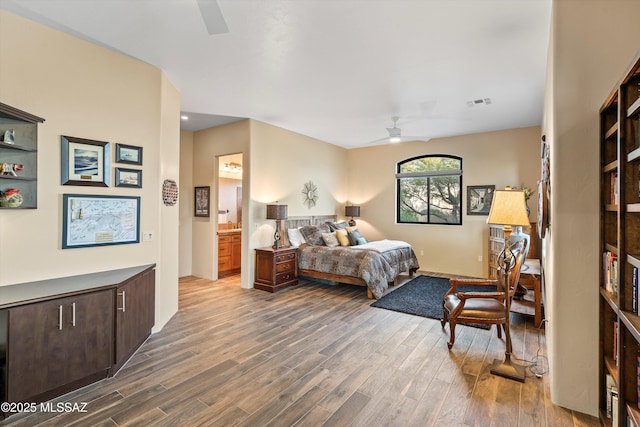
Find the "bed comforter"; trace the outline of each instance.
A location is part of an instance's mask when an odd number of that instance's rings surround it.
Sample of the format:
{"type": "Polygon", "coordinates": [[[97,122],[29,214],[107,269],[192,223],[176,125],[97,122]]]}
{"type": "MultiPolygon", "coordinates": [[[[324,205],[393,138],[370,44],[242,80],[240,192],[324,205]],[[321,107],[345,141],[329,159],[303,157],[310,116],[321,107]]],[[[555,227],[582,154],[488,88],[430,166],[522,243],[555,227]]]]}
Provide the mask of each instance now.
{"type": "Polygon", "coordinates": [[[401,272],[419,268],[418,260],[411,246],[405,242],[394,240],[381,240],[367,243],[363,245],[343,247],[314,246],[310,245],[300,247],[298,258],[298,268],[301,269],[361,278],[365,282],[375,298],[380,298],[388,288],[388,283],[393,281],[401,272]]]}

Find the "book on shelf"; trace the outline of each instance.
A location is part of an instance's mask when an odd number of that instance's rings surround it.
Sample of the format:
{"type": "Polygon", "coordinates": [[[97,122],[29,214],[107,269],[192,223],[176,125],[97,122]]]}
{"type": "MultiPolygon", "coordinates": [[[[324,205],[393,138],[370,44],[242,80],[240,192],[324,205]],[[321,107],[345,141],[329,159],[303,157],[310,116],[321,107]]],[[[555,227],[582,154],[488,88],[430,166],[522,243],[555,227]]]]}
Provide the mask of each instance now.
{"type": "Polygon", "coordinates": [[[632,312],[637,315],[639,314],[638,309],[638,268],[634,266],[632,269],[632,312]]]}
{"type": "Polygon", "coordinates": [[[610,203],[614,205],[618,205],[619,200],[618,179],[618,172],[614,172],[610,174],[611,184],[611,190],[610,195],[611,193],[610,203]]]}
{"type": "Polygon", "coordinates": [[[614,390],[613,388],[611,393],[612,407],[612,414],[611,418],[612,420],[612,426],[618,426],[619,424],[619,420],[618,422],[619,416],[618,394],[618,391],[616,387],[614,390]]]}
{"type": "Polygon", "coordinates": [[[605,390],[606,402],[606,414],[607,418],[611,418],[612,410],[612,390],[616,387],[614,377],[610,374],[606,374],[605,390]]]}
{"type": "Polygon", "coordinates": [[[640,353],[637,357],[637,406],[640,410],[640,353]]]}
{"type": "Polygon", "coordinates": [[[618,341],[619,325],[617,321],[613,323],[613,358],[616,365],[617,367],[618,365],[619,357],[618,352],[619,348],[618,347],[618,341]]]}
{"type": "Polygon", "coordinates": [[[618,282],[617,284],[618,276],[617,272],[618,262],[617,255],[610,251],[605,251],[603,255],[603,276],[604,288],[609,292],[617,296],[618,288],[618,282]]]}

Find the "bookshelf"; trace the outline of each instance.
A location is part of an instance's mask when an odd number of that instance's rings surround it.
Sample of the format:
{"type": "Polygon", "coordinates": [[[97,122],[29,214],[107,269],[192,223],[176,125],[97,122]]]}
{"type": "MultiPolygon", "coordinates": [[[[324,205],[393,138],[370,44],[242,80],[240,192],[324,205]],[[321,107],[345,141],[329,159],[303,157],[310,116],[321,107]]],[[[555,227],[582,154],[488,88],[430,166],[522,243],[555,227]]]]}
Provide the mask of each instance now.
{"type": "Polygon", "coordinates": [[[600,270],[600,325],[599,338],[600,418],[604,426],[640,426],[640,327],[638,287],[640,272],[640,99],[640,51],[619,82],[607,98],[600,110],[600,249],[602,259],[600,270]]]}

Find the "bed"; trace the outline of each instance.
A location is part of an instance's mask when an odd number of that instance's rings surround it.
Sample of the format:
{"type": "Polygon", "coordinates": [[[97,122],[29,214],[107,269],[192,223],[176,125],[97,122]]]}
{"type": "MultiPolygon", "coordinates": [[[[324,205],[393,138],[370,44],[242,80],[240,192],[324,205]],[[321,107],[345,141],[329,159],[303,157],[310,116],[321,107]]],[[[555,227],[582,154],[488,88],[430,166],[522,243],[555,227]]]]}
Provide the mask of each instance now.
{"type": "MultiPolygon", "coordinates": [[[[296,238],[291,239],[296,229],[300,232],[322,230],[322,234],[331,233],[337,230],[329,228],[329,224],[346,229],[345,223],[336,223],[336,215],[322,215],[318,216],[292,217],[284,221],[286,244],[298,246],[298,276],[363,286],[367,287],[367,294],[369,298],[380,298],[385,292],[390,284],[396,286],[399,273],[407,272],[411,277],[419,267],[417,258],[411,246],[406,242],[388,239],[366,242],[362,241],[348,245],[327,246],[320,237],[312,235],[310,239],[301,244],[296,238]]],[[[354,235],[358,234],[356,230],[351,229],[354,235]]]]}

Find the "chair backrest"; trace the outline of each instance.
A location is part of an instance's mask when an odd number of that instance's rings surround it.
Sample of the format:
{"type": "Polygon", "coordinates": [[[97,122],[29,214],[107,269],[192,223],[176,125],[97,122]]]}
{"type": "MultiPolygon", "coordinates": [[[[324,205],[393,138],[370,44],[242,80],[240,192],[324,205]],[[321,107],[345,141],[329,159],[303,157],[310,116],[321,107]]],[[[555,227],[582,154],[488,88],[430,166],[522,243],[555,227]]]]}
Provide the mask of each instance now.
{"type": "MultiPolygon", "coordinates": [[[[526,239],[522,239],[514,243],[510,247],[514,260],[513,266],[510,271],[510,295],[513,296],[518,283],[521,269],[528,252],[528,242],[526,239]]],[[[499,281],[501,285],[505,282],[504,269],[500,268],[499,271],[499,281]]]]}

